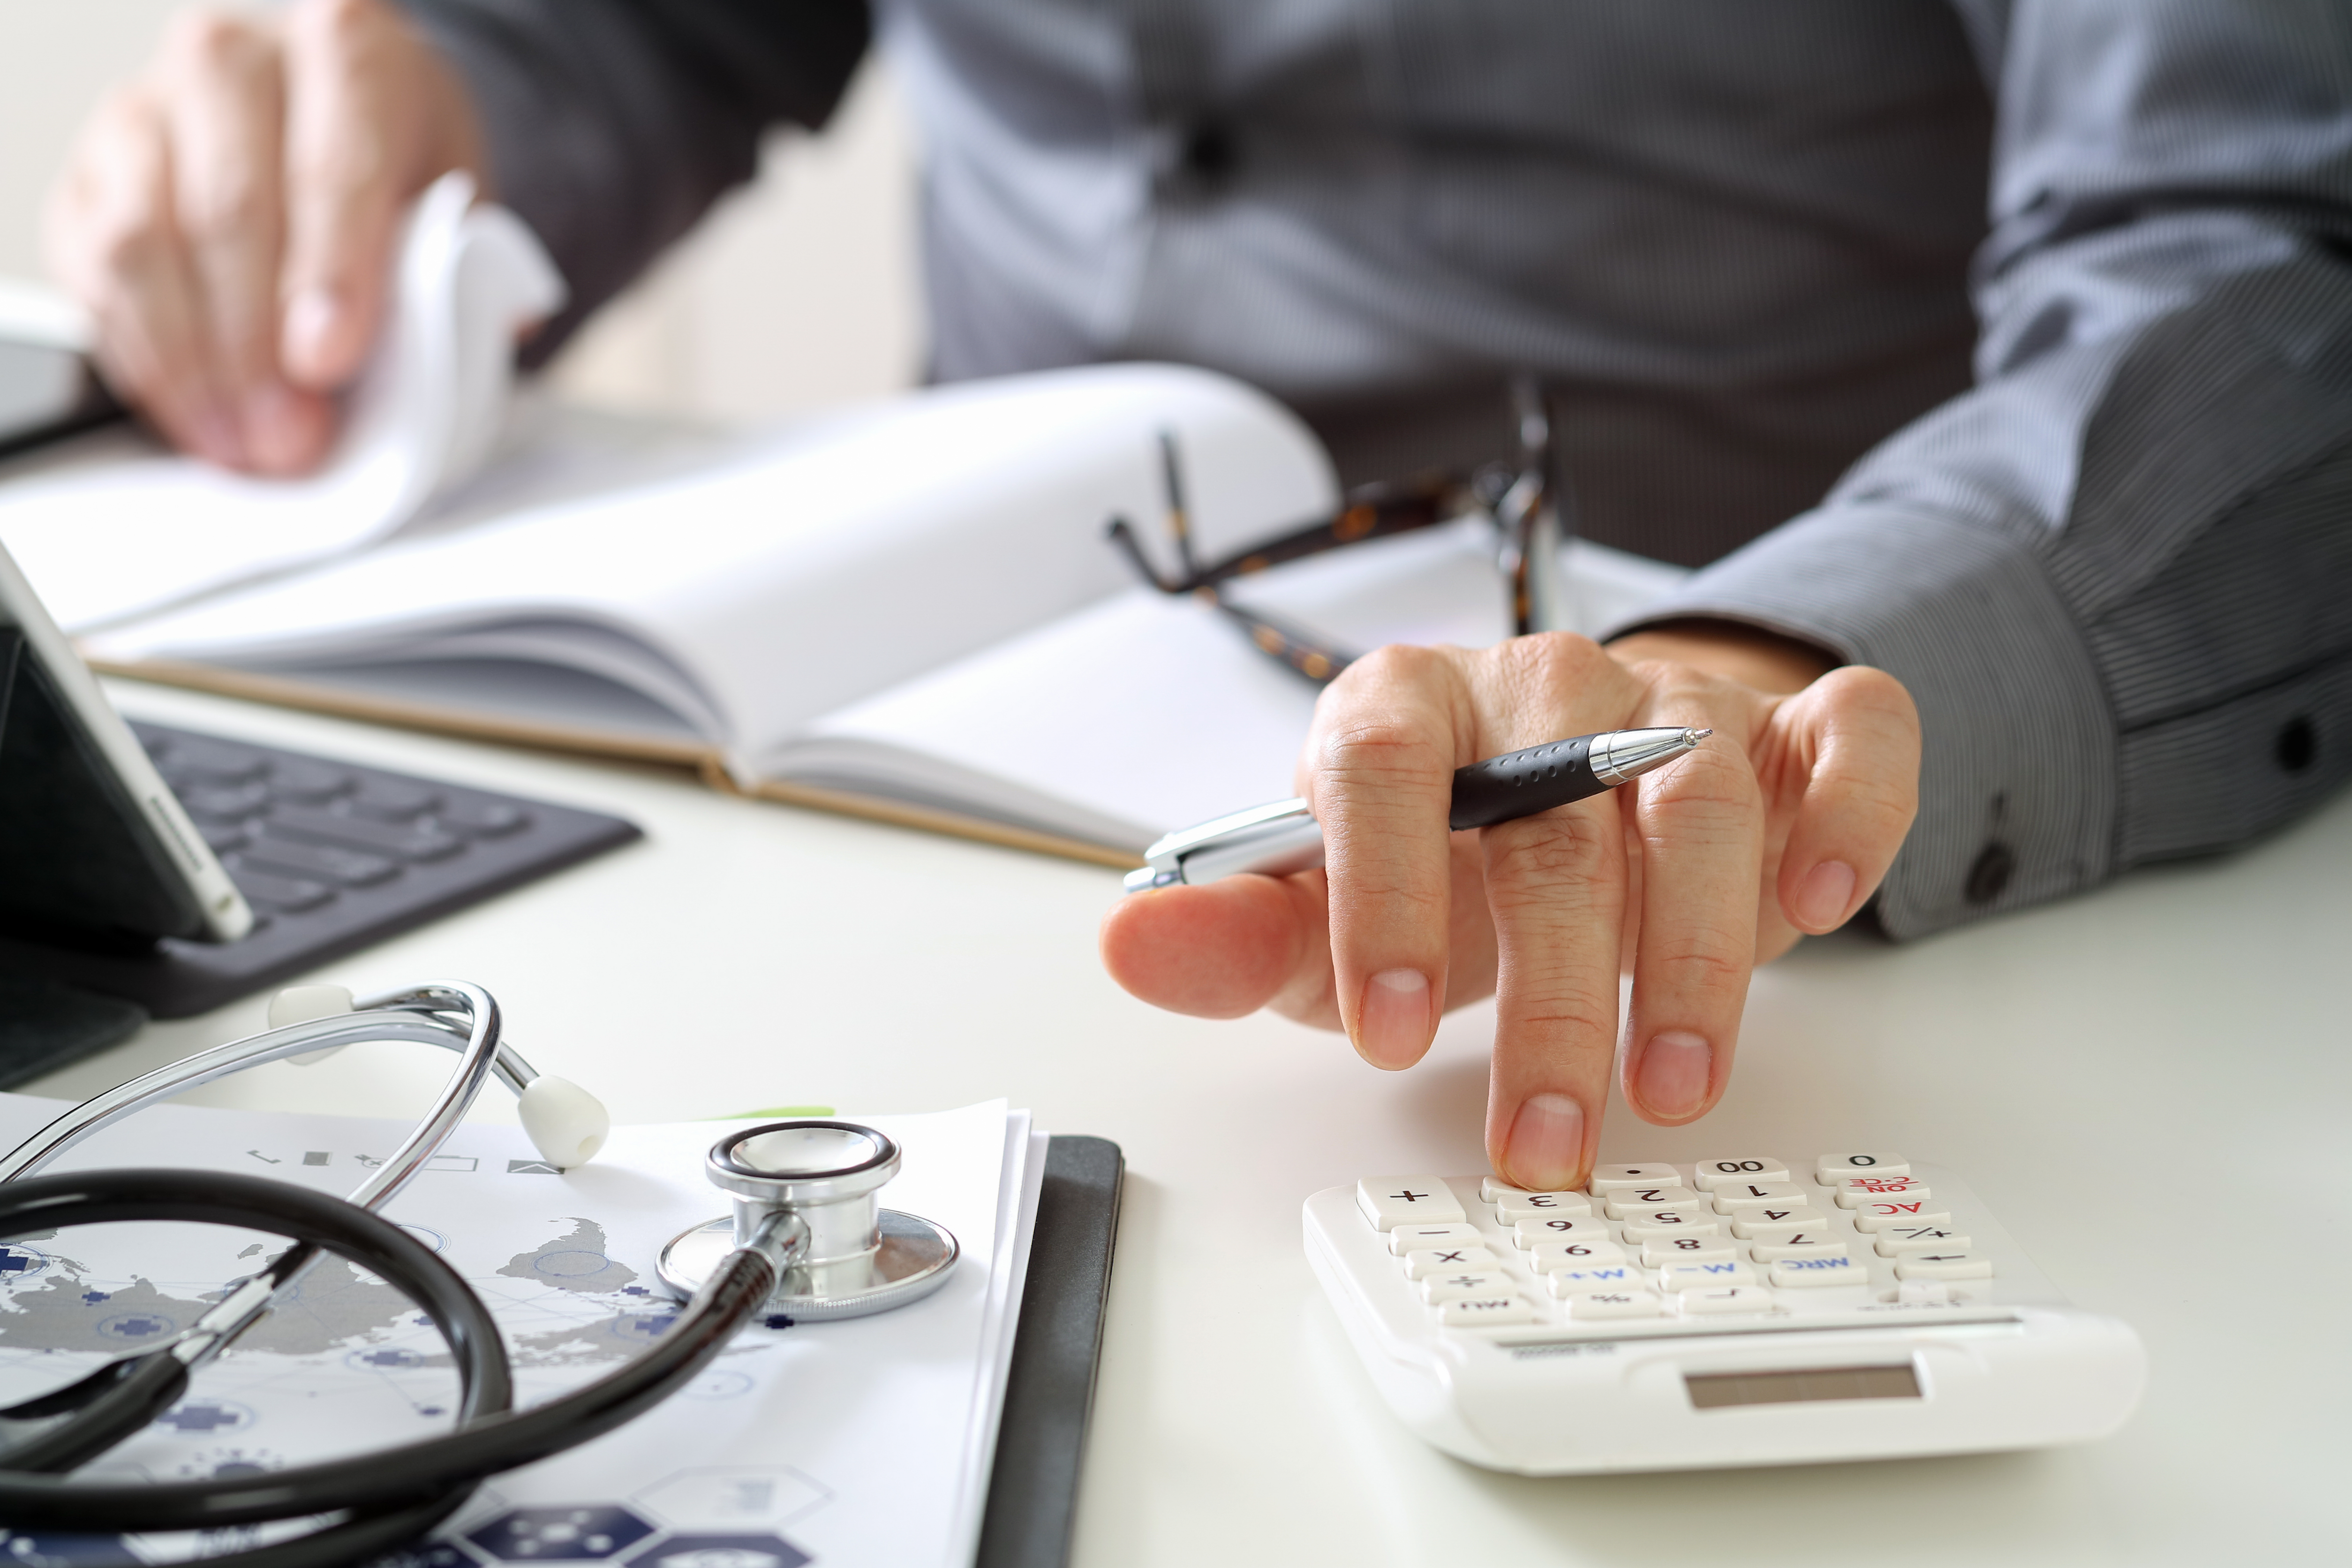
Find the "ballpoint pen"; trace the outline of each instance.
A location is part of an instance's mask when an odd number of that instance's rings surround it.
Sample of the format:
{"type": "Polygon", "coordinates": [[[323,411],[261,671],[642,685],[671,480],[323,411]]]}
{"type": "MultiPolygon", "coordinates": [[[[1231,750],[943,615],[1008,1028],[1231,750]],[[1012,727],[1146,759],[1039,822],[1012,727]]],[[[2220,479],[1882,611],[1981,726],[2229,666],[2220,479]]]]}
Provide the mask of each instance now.
{"type": "MultiPolygon", "coordinates": [[[[1649,728],[1606,732],[1557,741],[1472,763],[1454,772],[1449,827],[1459,830],[1500,824],[1603,793],[1690,752],[1713,731],[1679,728],[1649,728]]],[[[1244,872],[1280,875],[1321,866],[1326,856],[1322,830],[1304,799],[1294,798],[1247,808],[1168,834],[1146,849],[1147,865],[1127,875],[1124,888],[1129,893],[1178,885],[1197,885],[1244,872]]]]}

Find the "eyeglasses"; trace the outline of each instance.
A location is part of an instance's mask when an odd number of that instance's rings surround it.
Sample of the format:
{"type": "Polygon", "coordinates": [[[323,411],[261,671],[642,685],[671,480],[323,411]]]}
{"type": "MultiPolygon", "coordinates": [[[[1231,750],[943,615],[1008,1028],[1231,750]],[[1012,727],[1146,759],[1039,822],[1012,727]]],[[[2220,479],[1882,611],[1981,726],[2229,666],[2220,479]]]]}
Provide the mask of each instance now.
{"type": "Polygon", "coordinates": [[[1497,570],[1505,584],[1516,636],[1564,626],[1557,563],[1565,531],[1555,492],[1551,426],[1541,387],[1533,378],[1521,376],[1511,383],[1518,449],[1517,464],[1490,463],[1469,472],[1438,471],[1401,481],[1380,481],[1349,491],[1339,514],[1208,564],[1199,563],[1192,541],[1177,441],[1170,431],[1160,434],[1167,530],[1181,574],[1164,577],[1143,550],[1135,530],[1124,516],[1110,519],[1106,531],[1144,581],[1166,595],[1196,595],[1234,622],[1258,650],[1318,686],[1328,683],[1359,656],[1328,639],[1232,600],[1227,585],[1266,570],[1353,545],[1474,517],[1485,518],[1495,531],[1497,570]]]}

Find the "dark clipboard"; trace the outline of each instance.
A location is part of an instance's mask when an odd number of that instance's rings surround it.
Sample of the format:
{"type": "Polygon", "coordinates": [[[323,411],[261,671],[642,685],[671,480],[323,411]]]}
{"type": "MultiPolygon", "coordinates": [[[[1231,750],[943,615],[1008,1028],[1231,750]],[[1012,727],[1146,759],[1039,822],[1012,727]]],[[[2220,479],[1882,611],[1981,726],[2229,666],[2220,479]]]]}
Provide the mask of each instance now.
{"type": "Polygon", "coordinates": [[[1123,1154],[1117,1144],[1098,1137],[1055,1135],[1050,1139],[975,1568],[1065,1568],[1070,1552],[1079,1479],[1100,1352],[1123,1177],[1123,1154]]]}

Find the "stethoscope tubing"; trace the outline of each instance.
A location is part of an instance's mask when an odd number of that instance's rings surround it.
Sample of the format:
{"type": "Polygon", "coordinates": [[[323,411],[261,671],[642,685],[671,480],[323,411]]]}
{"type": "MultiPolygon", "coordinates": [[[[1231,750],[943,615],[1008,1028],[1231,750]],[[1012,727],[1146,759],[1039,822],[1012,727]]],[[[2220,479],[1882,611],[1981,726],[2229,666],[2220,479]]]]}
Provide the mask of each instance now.
{"type": "MultiPolygon", "coordinates": [[[[467,1494],[481,1479],[572,1448],[633,1419],[698,1375],[768,1300],[778,1280],[777,1264],[757,1248],[739,1248],[689,1301],[661,1338],[622,1367],[579,1390],[520,1412],[510,1410],[504,1351],[488,1310],[446,1265],[389,1222],[335,1199],[260,1178],[182,1171],[116,1171],[0,1184],[0,1236],[100,1219],[176,1219],[274,1230],[351,1257],[412,1297],[449,1340],[467,1385],[457,1429],[445,1436],[255,1477],[175,1482],[75,1482],[60,1477],[0,1471],[0,1515],[13,1526],[108,1532],[196,1530],[359,1510],[420,1508],[467,1494]]],[[[241,1555],[211,1561],[253,1568],[241,1555]]]]}

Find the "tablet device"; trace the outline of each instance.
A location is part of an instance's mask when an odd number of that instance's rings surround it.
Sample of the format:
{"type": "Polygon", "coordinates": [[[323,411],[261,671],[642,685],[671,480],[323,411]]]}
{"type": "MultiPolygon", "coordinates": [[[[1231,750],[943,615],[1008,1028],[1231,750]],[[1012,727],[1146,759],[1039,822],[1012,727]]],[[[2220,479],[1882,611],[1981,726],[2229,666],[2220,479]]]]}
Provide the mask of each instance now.
{"type": "Polygon", "coordinates": [[[0,931],[88,944],[126,943],[143,946],[165,936],[214,943],[234,942],[251,930],[255,919],[243,896],[133,734],[118,716],[4,548],[0,550],[0,931]]]}

